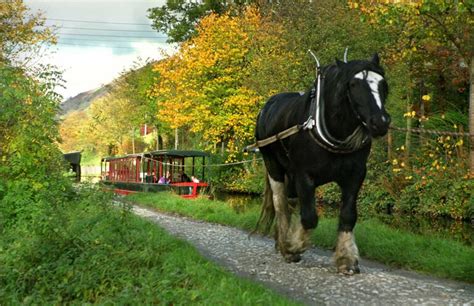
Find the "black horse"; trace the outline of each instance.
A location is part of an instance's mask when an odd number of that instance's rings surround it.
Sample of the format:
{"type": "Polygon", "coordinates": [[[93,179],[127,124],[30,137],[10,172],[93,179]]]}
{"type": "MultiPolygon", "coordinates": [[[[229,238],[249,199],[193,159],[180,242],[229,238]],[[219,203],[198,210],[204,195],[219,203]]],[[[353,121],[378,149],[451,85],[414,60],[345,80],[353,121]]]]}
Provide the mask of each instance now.
{"type": "Polygon", "coordinates": [[[384,72],[379,63],[378,55],[376,53],[371,60],[356,60],[345,63],[337,60],[335,64],[323,67],[318,73],[319,77],[312,89],[304,94],[294,93],[283,93],[272,96],[258,115],[256,130],[256,140],[262,140],[296,125],[300,127],[295,134],[260,147],[267,171],[265,196],[261,214],[257,227],[262,225],[268,233],[276,216],[275,240],[277,248],[288,262],[300,261],[300,254],[306,250],[309,244],[310,231],[317,226],[318,219],[315,207],[315,188],[329,182],[335,182],[340,186],[342,193],[342,202],[339,219],[339,234],[334,258],[338,272],[346,274],[359,273],[358,262],[359,258],[358,251],[352,232],[357,219],[356,200],[366,174],[366,163],[370,150],[372,137],[379,137],[386,134],[390,123],[390,117],[383,107],[388,93],[388,86],[384,78],[384,72]],[[293,212],[300,213],[300,220],[292,218],[293,212]]]}

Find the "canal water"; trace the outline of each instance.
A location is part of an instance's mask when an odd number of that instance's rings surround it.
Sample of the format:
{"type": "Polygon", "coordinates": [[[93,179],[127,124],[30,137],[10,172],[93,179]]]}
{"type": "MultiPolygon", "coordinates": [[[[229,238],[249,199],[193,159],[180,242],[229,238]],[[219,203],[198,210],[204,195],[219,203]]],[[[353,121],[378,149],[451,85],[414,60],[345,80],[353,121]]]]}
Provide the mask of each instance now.
{"type": "MultiPolygon", "coordinates": [[[[359,220],[369,219],[374,218],[393,228],[398,229],[406,230],[417,234],[454,240],[459,241],[470,246],[474,246],[474,225],[468,222],[458,221],[446,218],[432,218],[406,215],[386,214],[363,215],[359,214],[359,220]]],[[[214,198],[226,202],[237,213],[241,213],[251,209],[255,209],[261,206],[262,200],[260,196],[241,194],[233,194],[221,192],[216,192],[214,198]]],[[[340,209],[335,205],[317,203],[318,214],[321,218],[328,217],[337,217],[340,209]]]]}

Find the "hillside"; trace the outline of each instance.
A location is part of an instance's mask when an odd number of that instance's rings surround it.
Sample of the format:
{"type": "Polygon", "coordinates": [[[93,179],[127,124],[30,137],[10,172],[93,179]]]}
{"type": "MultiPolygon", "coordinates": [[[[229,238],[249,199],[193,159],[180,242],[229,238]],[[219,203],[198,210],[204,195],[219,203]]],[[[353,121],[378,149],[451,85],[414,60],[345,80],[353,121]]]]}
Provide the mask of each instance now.
{"type": "Polygon", "coordinates": [[[63,116],[73,111],[82,110],[86,109],[91,103],[93,101],[105,95],[109,92],[110,88],[109,83],[99,88],[84,92],[81,93],[62,102],[60,106],[61,110],[60,111],[60,115],[63,116]]]}

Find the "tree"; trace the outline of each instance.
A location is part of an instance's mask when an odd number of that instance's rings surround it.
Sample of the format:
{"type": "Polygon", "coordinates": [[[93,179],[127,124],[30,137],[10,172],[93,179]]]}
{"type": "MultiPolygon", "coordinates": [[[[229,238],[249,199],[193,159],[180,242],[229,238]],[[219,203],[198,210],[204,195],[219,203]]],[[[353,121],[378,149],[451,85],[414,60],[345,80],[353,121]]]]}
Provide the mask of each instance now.
{"type": "Polygon", "coordinates": [[[219,15],[225,12],[230,8],[235,6],[240,7],[249,2],[247,1],[223,1],[211,0],[197,1],[175,0],[167,0],[166,4],[160,7],[153,8],[149,9],[149,13],[148,17],[153,21],[153,26],[156,30],[167,34],[168,38],[168,42],[180,43],[189,39],[197,34],[197,28],[196,26],[202,18],[211,13],[219,15]]]}
{"type": "Polygon", "coordinates": [[[123,149],[124,141],[128,138],[132,138],[137,126],[133,116],[137,112],[133,105],[129,100],[114,96],[109,94],[108,96],[99,99],[90,105],[90,113],[91,123],[89,127],[89,132],[92,133],[92,137],[99,152],[110,154],[116,153],[123,154],[132,152],[123,149]]]}
{"type": "Polygon", "coordinates": [[[295,63],[288,69],[284,76],[288,81],[291,90],[299,90],[306,89],[315,79],[315,62],[308,52],[309,48],[317,55],[322,65],[334,63],[336,58],[342,60],[345,48],[348,47],[348,60],[354,59],[367,58],[382,49],[385,41],[384,34],[362,22],[356,12],[351,11],[346,3],[337,0],[315,1],[293,0],[274,1],[262,6],[262,14],[267,15],[274,23],[284,28],[282,35],[288,51],[292,56],[291,61],[295,63]]]}
{"type": "Polygon", "coordinates": [[[474,137],[474,98],[469,98],[467,87],[471,87],[471,97],[473,97],[472,88],[472,69],[474,54],[474,3],[470,1],[457,1],[427,0],[422,2],[414,2],[408,1],[396,5],[392,4],[373,3],[373,1],[349,1],[351,6],[360,10],[369,23],[377,23],[380,29],[392,35],[394,43],[388,48],[387,52],[394,62],[402,62],[407,63],[412,90],[411,95],[418,97],[414,106],[418,113],[421,108],[424,116],[427,109],[444,113],[454,105],[457,112],[469,113],[469,128],[471,136],[471,175],[474,174],[474,153],[473,149],[474,137]],[[428,94],[435,96],[437,99],[421,99],[428,94]]]}
{"type": "Polygon", "coordinates": [[[145,124],[150,127],[154,127],[156,136],[154,141],[156,141],[155,148],[158,149],[163,146],[163,141],[168,138],[170,132],[170,128],[157,119],[156,114],[158,110],[158,105],[155,100],[150,94],[155,81],[159,77],[158,73],[154,71],[153,67],[154,63],[137,61],[133,67],[121,73],[121,75],[117,80],[112,92],[115,96],[130,100],[135,105],[137,114],[136,119],[137,128],[145,124]]]}
{"type": "Polygon", "coordinates": [[[42,45],[46,43],[54,43],[56,39],[50,28],[44,27],[45,21],[41,14],[29,14],[28,9],[24,4],[22,0],[8,0],[0,2],[0,63],[6,63],[13,64],[17,66],[24,66],[30,62],[32,58],[37,58],[42,45]]]}
{"type": "Polygon", "coordinates": [[[212,14],[202,19],[198,26],[198,33],[194,38],[184,43],[178,53],[156,64],[155,69],[160,76],[153,93],[159,102],[159,118],[174,128],[181,128],[188,127],[192,132],[201,135],[208,148],[216,151],[219,146],[223,151],[226,147],[231,154],[230,159],[252,138],[255,117],[262,102],[262,98],[253,90],[245,86],[245,81],[248,77],[252,59],[250,49],[252,45],[251,39],[257,36],[262,21],[257,9],[249,8],[239,16],[232,16],[228,14],[218,15],[212,14]]]}
{"type": "Polygon", "coordinates": [[[59,145],[63,152],[80,151],[86,149],[87,144],[90,139],[90,134],[88,128],[88,124],[91,122],[86,111],[75,111],[68,114],[63,120],[60,125],[60,133],[62,141],[59,145]]]}
{"type": "MultiPolygon", "coordinates": [[[[54,119],[58,108],[60,97],[53,90],[61,75],[48,66],[44,66],[35,71],[27,65],[29,61],[44,44],[54,42],[55,38],[49,29],[39,27],[45,24],[40,14],[28,14],[28,10],[21,0],[0,1],[0,174],[0,197],[20,191],[24,186],[30,186],[39,191],[48,185],[40,181],[47,180],[49,170],[51,179],[59,177],[62,166],[62,157],[57,157],[60,153],[55,144],[58,140],[57,123],[54,119]]],[[[25,189],[26,199],[29,193],[25,189]]]]}

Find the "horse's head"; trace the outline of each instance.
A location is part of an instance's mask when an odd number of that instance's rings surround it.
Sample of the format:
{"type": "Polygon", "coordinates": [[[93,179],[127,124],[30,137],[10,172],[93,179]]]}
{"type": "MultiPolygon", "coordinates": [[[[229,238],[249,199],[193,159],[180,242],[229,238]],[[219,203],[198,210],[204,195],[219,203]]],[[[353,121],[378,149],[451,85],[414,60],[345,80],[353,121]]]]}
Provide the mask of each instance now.
{"type": "Polygon", "coordinates": [[[338,61],[338,66],[347,73],[348,87],[348,91],[349,102],[355,113],[359,118],[362,123],[369,131],[372,136],[377,137],[382,136],[386,134],[391,120],[389,115],[385,110],[384,106],[388,93],[388,85],[384,78],[384,72],[379,63],[379,58],[376,53],[370,61],[352,61],[346,64],[338,61]]]}

